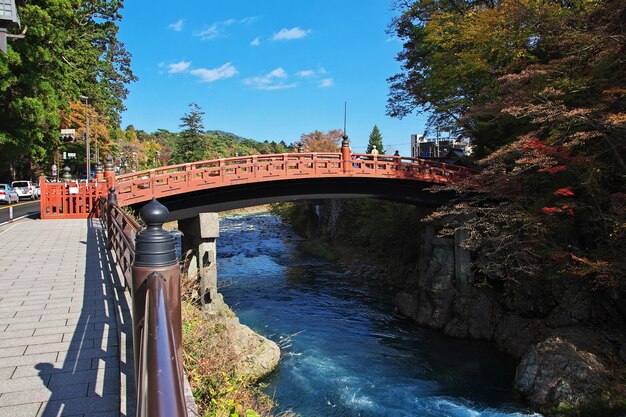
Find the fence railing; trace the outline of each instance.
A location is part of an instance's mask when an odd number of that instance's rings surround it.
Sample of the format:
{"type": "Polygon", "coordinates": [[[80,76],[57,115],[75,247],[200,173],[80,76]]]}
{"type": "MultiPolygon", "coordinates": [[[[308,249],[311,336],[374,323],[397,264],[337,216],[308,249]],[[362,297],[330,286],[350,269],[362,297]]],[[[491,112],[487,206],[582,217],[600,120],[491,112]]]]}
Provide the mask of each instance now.
{"type": "Polygon", "coordinates": [[[132,299],[133,335],[137,405],[137,417],[186,417],[187,413],[184,395],[184,377],[182,361],[182,339],[180,285],[180,273],[173,236],[162,227],[168,216],[167,208],[154,200],[141,210],[140,215],[147,228],[142,228],[136,220],[127,214],[118,206],[113,188],[108,197],[98,199],[98,213],[107,235],[107,248],[114,252],[132,299]]]}
{"type": "Polygon", "coordinates": [[[79,181],[60,182],[54,183],[46,182],[44,177],[40,177],[40,182],[41,197],[40,206],[42,219],[65,218],[63,219],[80,218],[86,218],[95,210],[99,197],[107,195],[108,186],[106,181],[78,182],[79,181]]]}

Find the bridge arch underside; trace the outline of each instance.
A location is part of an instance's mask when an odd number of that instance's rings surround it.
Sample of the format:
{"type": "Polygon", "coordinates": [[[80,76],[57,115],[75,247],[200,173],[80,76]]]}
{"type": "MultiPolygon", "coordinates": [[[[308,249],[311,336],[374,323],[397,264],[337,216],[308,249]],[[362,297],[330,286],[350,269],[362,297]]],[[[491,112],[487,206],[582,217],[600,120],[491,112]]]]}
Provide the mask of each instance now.
{"type": "MultiPolygon", "coordinates": [[[[437,186],[430,183],[411,180],[376,178],[348,177],[350,178],[324,178],[294,179],[240,184],[185,193],[157,198],[170,210],[170,220],[179,220],[193,217],[204,212],[217,212],[278,202],[346,198],[377,198],[406,203],[424,207],[438,207],[455,195],[450,191],[431,192],[425,189],[437,186]]],[[[138,209],[146,203],[145,202],[132,205],[133,209],[138,209]]]]}

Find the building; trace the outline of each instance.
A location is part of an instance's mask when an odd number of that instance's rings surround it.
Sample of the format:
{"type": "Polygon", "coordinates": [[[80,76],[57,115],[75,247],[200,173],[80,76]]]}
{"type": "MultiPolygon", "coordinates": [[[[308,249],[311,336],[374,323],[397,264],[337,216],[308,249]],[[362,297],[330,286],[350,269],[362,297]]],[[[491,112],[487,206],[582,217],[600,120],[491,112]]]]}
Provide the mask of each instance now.
{"type": "Polygon", "coordinates": [[[443,158],[452,153],[458,155],[460,150],[461,156],[466,155],[470,155],[472,152],[470,144],[466,142],[446,140],[440,140],[434,139],[428,140],[424,140],[422,135],[413,134],[411,137],[411,156],[415,158],[420,157],[443,158]]]}

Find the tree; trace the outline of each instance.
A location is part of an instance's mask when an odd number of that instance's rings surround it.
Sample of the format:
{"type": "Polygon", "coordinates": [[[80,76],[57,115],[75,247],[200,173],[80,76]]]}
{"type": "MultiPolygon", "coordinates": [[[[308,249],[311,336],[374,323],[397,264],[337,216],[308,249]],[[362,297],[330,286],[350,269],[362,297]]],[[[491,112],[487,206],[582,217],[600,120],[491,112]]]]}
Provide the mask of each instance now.
{"type": "Polygon", "coordinates": [[[2,166],[15,165],[14,170],[22,177],[31,176],[32,169],[42,165],[48,166],[53,163],[62,117],[67,117],[72,102],[78,102],[81,94],[88,96],[98,115],[103,115],[115,125],[119,123],[119,113],[124,109],[123,102],[128,93],[125,85],[136,79],[130,68],[130,55],[117,38],[118,28],[117,23],[121,18],[119,10],[122,6],[122,0],[87,2],[50,0],[45,2],[28,2],[19,9],[23,27],[28,27],[25,38],[10,43],[7,55],[0,54],[0,139],[2,166]]]}
{"type": "Polygon", "coordinates": [[[335,129],[324,133],[318,130],[310,133],[301,135],[301,140],[304,150],[310,152],[338,152],[340,148],[339,143],[343,135],[343,131],[339,129],[335,129]]]}
{"type": "Polygon", "coordinates": [[[369,140],[366,153],[371,153],[374,146],[381,154],[385,154],[386,152],[383,145],[383,139],[381,134],[377,126],[378,125],[374,125],[373,129],[369,136],[369,140]]]}
{"type": "Polygon", "coordinates": [[[196,103],[189,104],[190,111],[181,117],[181,122],[180,127],[183,129],[180,133],[171,158],[171,163],[186,163],[204,160],[209,158],[208,147],[209,142],[207,136],[203,131],[204,128],[202,118],[204,114],[196,103]]]}
{"type": "Polygon", "coordinates": [[[626,213],[623,209],[626,180],[626,70],[622,57],[626,52],[622,26],[626,5],[619,0],[551,2],[532,0],[489,2],[476,1],[434,2],[419,0],[401,3],[401,14],[391,25],[405,43],[400,57],[404,72],[392,78],[388,112],[399,117],[414,111],[432,110],[433,118],[449,125],[453,131],[470,138],[478,148],[482,172],[460,187],[464,201],[459,209],[448,208],[451,213],[472,210],[478,214],[468,225],[471,229],[469,245],[477,250],[477,269],[488,278],[520,280],[540,277],[548,270],[584,277],[600,288],[624,286],[626,266],[622,254],[626,247],[626,232],[618,226],[626,223],[626,213]]]}

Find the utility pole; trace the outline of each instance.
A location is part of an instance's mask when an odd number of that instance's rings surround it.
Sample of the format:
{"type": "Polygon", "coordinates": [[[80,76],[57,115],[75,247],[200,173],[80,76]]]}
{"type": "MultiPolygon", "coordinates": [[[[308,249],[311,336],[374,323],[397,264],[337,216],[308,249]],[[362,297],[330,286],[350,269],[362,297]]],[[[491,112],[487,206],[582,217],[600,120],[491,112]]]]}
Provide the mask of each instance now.
{"type": "Polygon", "coordinates": [[[86,179],[88,183],[90,180],[90,148],[89,125],[90,123],[88,107],[88,97],[84,95],[79,95],[80,98],[85,100],[86,122],[86,160],[86,179]]]}

